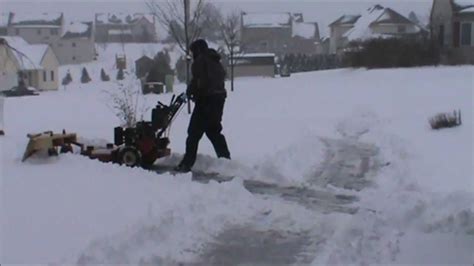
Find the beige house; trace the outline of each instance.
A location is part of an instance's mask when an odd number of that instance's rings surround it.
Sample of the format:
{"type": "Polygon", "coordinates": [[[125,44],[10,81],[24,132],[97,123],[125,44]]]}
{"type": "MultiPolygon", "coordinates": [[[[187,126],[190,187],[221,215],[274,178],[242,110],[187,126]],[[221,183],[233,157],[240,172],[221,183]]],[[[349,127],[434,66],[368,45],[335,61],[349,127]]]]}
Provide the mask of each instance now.
{"type": "Polygon", "coordinates": [[[390,8],[385,8],[380,5],[376,5],[366,10],[367,11],[360,15],[343,15],[329,25],[330,29],[330,43],[329,52],[332,54],[339,54],[344,52],[344,50],[351,41],[362,41],[373,38],[413,37],[429,34],[426,29],[390,8]]]}
{"type": "Polygon", "coordinates": [[[30,44],[50,44],[55,42],[62,36],[64,24],[64,18],[62,13],[10,13],[10,16],[8,26],[8,36],[17,36],[22,38],[30,44]]]}
{"type": "Polygon", "coordinates": [[[51,45],[53,50],[61,65],[74,64],[78,64],[90,62],[96,59],[94,28],[93,22],[72,22],[65,25],[64,33],[61,38],[51,45]]]}
{"type": "Polygon", "coordinates": [[[59,86],[58,77],[58,71],[59,63],[53,51],[49,45],[43,44],[30,45],[23,39],[19,37],[0,37],[0,62],[3,62],[0,65],[0,90],[7,90],[19,85],[20,80],[24,82],[26,86],[35,88],[39,90],[57,90],[59,86]]]}
{"type": "Polygon", "coordinates": [[[118,14],[108,14],[100,13],[95,15],[95,41],[99,43],[152,43],[157,41],[157,37],[155,23],[155,19],[153,15],[140,13],[130,14],[116,13],[118,14]]]}
{"type": "Polygon", "coordinates": [[[278,56],[282,55],[295,53],[310,54],[315,54],[321,51],[320,44],[319,28],[317,22],[304,22],[302,13],[292,14],[288,12],[280,13],[251,13],[243,12],[241,15],[241,47],[244,52],[249,53],[273,53],[278,56]]]}
{"type": "Polygon", "coordinates": [[[430,21],[433,38],[436,39],[441,51],[441,59],[443,63],[448,63],[452,64],[457,63],[467,63],[474,64],[474,0],[434,0],[431,13],[430,21]]]}

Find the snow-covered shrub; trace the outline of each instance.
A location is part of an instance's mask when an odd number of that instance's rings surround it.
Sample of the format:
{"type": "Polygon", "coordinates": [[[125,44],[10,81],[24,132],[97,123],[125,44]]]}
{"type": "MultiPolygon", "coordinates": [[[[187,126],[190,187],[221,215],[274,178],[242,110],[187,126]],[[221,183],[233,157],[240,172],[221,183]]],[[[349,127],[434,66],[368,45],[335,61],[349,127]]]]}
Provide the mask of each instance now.
{"type": "Polygon", "coordinates": [[[101,71],[101,80],[105,82],[110,81],[110,76],[106,74],[105,70],[102,68],[101,71]]]}
{"type": "Polygon", "coordinates": [[[462,124],[461,117],[461,112],[460,110],[458,111],[454,111],[452,114],[448,113],[440,113],[429,119],[429,123],[430,123],[432,129],[434,129],[449,128],[458,126],[462,124]]]}
{"type": "Polygon", "coordinates": [[[82,83],[88,83],[92,80],[91,79],[86,68],[85,67],[82,69],[81,82],[82,83]]]}
{"type": "Polygon", "coordinates": [[[66,86],[67,85],[72,82],[72,77],[69,71],[68,71],[66,75],[62,80],[62,85],[66,86]]]}

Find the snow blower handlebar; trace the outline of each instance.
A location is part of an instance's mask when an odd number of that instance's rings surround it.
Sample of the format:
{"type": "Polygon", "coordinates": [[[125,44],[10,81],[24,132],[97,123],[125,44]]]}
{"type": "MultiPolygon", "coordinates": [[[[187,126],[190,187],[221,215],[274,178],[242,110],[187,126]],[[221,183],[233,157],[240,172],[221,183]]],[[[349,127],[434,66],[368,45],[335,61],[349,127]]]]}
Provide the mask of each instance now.
{"type": "Polygon", "coordinates": [[[185,94],[186,93],[182,93],[176,97],[173,95],[169,106],[166,105],[160,102],[158,104],[152,111],[152,124],[155,129],[162,129],[158,132],[157,137],[161,137],[171,124],[175,117],[179,112],[182,108],[183,104],[187,102],[187,98],[185,94]]]}

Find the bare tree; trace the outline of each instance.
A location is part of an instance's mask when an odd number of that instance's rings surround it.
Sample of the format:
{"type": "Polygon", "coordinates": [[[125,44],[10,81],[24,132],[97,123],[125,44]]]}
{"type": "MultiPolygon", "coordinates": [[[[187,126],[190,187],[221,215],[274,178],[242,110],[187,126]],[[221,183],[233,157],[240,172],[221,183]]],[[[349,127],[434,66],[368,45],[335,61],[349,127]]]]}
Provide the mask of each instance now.
{"type": "MultiPolygon", "coordinates": [[[[203,14],[204,0],[195,0],[192,5],[190,0],[167,0],[163,1],[153,0],[147,0],[146,4],[161,25],[168,30],[170,34],[180,48],[186,55],[186,84],[189,84],[190,68],[190,56],[189,45],[195,40],[199,38],[202,30],[200,22],[203,14]]],[[[190,113],[190,105],[188,100],[188,113],[190,113]]]]}
{"type": "Polygon", "coordinates": [[[117,90],[109,91],[103,91],[108,97],[107,106],[113,111],[118,119],[120,119],[122,126],[129,127],[134,127],[138,121],[143,120],[146,113],[149,109],[146,105],[141,91],[136,88],[140,88],[138,80],[131,78],[127,78],[129,79],[119,82],[117,82],[118,86],[117,90]]]}
{"type": "Polygon", "coordinates": [[[235,57],[238,48],[241,44],[239,38],[241,26],[240,23],[240,13],[234,11],[226,16],[223,20],[221,24],[221,37],[225,44],[229,54],[229,59],[231,86],[231,91],[235,90],[234,89],[234,75],[235,57]]]}

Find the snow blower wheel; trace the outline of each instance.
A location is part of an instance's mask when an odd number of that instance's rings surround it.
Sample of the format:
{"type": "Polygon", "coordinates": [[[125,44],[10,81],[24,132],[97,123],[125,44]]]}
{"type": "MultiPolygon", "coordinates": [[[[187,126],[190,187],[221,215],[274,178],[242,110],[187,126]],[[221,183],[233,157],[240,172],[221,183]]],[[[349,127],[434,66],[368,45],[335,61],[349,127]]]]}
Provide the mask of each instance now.
{"type": "Polygon", "coordinates": [[[132,147],[125,147],[120,151],[119,158],[121,164],[131,167],[139,166],[141,162],[141,156],[139,152],[136,148],[132,147]]]}

